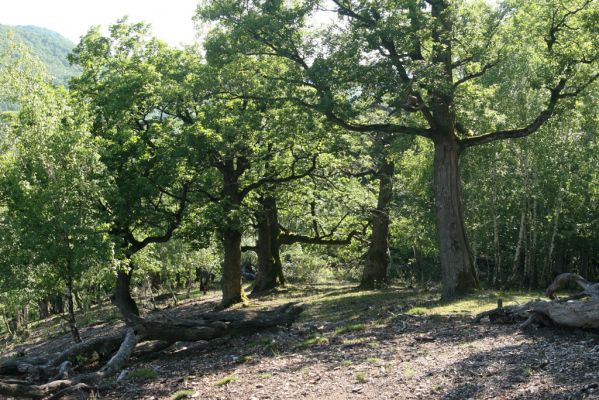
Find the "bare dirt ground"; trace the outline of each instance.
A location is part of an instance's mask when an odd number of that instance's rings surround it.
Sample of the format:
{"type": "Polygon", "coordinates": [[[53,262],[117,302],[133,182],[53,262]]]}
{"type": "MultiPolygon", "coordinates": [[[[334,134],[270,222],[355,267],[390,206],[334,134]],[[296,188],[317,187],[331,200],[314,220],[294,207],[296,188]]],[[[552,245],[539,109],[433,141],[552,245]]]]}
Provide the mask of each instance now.
{"type": "MultiPolygon", "coordinates": [[[[426,293],[404,289],[391,289],[381,292],[358,293],[348,288],[324,288],[310,290],[304,314],[291,328],[236,338],[202,348],[182,343],[167,351],[132,359],[128,369],[132,372],[128,378],[96,393],[97,399],[172,399],[178,393],[183,398],[212,399],[531,399],[599,399],[599,336],[587,332],[558,330],[546,328],[524,333],[513,325],[473,324],[469,315],[413,315],[407,312],[413,305],[428,299],[426,293]]],[[[214,307],[219,297],[215,294],[163,312],[192,317],[214,307]]],[[[254,301],[252,307],[270,307],[281,302],[302,299],[300,292],[289,291],[254,301]]],[[[34,347],[34,352],[48,352],[67,345],[70,337],[64,336],[34,347]]],[[[118,324],[93,327],[83,331],[84,338],[120,329],[118,324]]]]}

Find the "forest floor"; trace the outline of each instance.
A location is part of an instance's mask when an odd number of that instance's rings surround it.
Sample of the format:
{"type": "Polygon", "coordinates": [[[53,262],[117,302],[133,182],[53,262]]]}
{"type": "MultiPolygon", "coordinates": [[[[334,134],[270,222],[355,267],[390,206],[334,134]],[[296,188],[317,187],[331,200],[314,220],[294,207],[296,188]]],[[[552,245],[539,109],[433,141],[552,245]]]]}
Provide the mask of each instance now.
{"type": "MultiPolygon", "coordinates": [[[[592,399],[599,399],[599,334],[544,328],[524,333],[515,325],[472,324],[472,315],[494,307],[497,297],[502,297],[505,305],[528,300],[532,296],[485,292],[457,302],[442,304],[435,301],[437,292],[418,289],[392,288],[378,291],[359,292],[348,286],[319,285],[307,287],[291,287],[261,299],[252,301],[251,308],[267,308],[289,301],[300,301],[307,307],[300,318],[291,328],[239,337],[205,348],[194,348],[194,344],[180,344],[170,351],[131,360],[127,379],[95,394],[97,399],[288,399],[592,399]]],[[[217,291],[207,295],[151,314],[168,313],[189,318],[216,307],[219,299],[217,291]]],[[[28,354],[56,351],[69,343],[70,336],[63,334],[48,340],[29,341],[10,348],[11,353],[27,350],[28,354]]],[[[121,329],[123,325],[114,321],[106,324],[95,324],[82,330],[82,337],[87,338],[121,329]]]]}

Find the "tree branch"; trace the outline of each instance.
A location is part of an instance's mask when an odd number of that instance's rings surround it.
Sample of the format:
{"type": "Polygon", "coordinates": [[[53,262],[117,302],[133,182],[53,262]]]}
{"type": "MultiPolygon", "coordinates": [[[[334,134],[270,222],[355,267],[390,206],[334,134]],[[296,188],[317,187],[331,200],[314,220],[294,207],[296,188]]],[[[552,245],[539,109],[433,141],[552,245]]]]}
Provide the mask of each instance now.
{"type": "Polygon", "coordinates": [[[527,136],[537,131],[552,115],[559,100],[562,96],[560,95],[566,84],[567,80],[566,78],[562,78],[555,88],[550,89],[551,95],[548,103],[545,109],[529,124],[523,128],[508,130],[503,130],[468,138],[461,139],[460,144],[463,149],[470,147],[484,144],[499,140],[514,138],[519,138],[527,136]]]}

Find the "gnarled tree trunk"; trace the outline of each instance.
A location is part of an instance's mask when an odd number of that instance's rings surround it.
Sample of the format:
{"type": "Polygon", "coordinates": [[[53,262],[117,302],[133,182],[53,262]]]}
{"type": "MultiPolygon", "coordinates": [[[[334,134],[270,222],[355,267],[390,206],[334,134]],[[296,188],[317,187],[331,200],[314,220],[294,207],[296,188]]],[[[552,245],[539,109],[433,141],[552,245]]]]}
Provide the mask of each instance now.
{"type": "Polygon", "coordinates": [[[372,213],[372,230],[371,239],[360,284],[360,288],[365,289],[372,289],[388,282],[388,269],[390,261],[389,242],[388,240],[390,219],[389,214],[389,206],[392,200],[393,192],[393,179],[395,170],[393,162],[385,159],[384,158],[378,172],[379,188],[377,206],[372,213]]]}
{"type": "Polygon", "coordinates": [[[280,229],[278,219],[278,213],[276,199],[274,196],[267,195],[260,199],[261,207],[256,213],[258,239],[256,245],[256,250],[258,258],[258,269],[252,294],[259,294],[271,290],[280,285],[284,284],[281,259],[280,258],[280,245],[279,241],[280,229]]]}
{"type": "Polygon", "coordinates": [[[119,270],[117,273],[117,278],[114,296],[113,297],[113,303],[119,310],[125,321],[135,320],[140,315],[138,306],[131,295],[131,283],[132,273],[134,269],[131,263],[128,271],[119,270]]]}
{"type": "Polygon", "coordinates": [[[441,135],[436,137],[434,144],[434,186],[438,236],[440,247],[440,257],[442,272],[442,298],[449,299],[464,294],[478,287],[479,284],[466,234],[464,223],[463,200],[459,166],[460,148],[453,135],[441,135]]]}

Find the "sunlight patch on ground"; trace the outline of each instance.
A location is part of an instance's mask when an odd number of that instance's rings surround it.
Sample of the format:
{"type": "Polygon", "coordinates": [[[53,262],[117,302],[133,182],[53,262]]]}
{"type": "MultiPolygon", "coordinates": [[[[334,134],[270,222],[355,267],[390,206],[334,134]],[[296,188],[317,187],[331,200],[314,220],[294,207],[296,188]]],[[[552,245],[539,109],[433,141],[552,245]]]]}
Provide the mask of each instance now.
{"type": "Polygon", "coordinates": [[[542,294],[534,292],[520,292],[512,291],[508,292],[494,291],[482,291],[464,298],[445,303],[437,302],[432,304],[415,306],[408,310],[407,314],[416,315],[473,315],[496,308],[498,299],[503,299],[503,306],[522,304],[535,299],[542,298],[542,294]]]}

